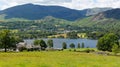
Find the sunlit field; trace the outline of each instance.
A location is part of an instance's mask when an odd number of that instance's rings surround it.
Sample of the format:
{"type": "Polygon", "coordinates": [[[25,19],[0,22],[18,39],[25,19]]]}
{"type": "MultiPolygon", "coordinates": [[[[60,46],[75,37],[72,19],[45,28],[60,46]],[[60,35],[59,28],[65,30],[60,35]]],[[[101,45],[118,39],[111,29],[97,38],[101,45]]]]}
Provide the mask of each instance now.
{"type": "Polygon", "coordinates": [[[42,52],[26,52],[10,53],[0,53],[0,67],[119,67],[120,65],[120,57],[118,56],[111,56],[99,55],[92,53],[82,53],[78,52],[62,51],[42,51],[44,52],[40,51],[42,52]]]}

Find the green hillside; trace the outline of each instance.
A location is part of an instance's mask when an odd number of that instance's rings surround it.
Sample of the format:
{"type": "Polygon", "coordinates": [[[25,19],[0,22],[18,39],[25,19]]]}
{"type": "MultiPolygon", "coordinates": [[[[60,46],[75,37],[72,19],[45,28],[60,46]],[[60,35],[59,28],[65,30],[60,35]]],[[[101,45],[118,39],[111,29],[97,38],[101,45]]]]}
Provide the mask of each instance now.
{"type": "Polygon", "coordinates": [[[98,28],[99,28],[105,31],[112,32],[114,32],[120,34],[120,20],[115,19],[111,18],[104,18],[106,17],[102,18],[99,18],[99,19],[96,17],[92,16],[92,17],[85,18],[81,20],[77,20],[73,25],[76,25],[82,27],[86,27],[95,28],[93,29],[98,28]]]}

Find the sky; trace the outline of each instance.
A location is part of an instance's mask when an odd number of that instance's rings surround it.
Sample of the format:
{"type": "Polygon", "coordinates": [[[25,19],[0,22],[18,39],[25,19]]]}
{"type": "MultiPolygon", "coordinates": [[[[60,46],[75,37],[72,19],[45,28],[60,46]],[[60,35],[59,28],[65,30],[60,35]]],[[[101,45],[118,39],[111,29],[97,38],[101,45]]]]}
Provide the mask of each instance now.
{"type": "Polygon", "coordinates": [[[104,7],[109,7],[116,8],[120,8],[120,0],[0,0],[0,10],[5,10],[3,9],[9,8],[14,6],[19,5],[30,3],[40,5],[55,5],[67,7],[73,9],[75,9],[80,10],[89,8],[104,7]]]}

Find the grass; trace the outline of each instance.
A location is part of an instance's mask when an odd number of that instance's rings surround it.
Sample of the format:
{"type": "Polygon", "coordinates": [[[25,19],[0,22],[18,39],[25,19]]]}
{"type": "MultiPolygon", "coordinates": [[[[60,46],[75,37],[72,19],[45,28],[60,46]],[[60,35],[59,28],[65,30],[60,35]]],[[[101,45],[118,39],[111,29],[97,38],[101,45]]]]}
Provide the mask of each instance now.
{"type": "Polygon", "coordinates": [[[52,51],[54,52],[48,51],[49,52],[43,51],[44,52],[40,51],[42,52],[27,52],[11,53],[0,53],[0,67],[119,67],[120,65],[120,57],[118,56],[106,56],[100,55],[89,53],[72,52],[68,51],[52,51]]]}
{"type": "MultiPolygon", "coordinates": [[[[97,48],[79,48],[81,49],[77,48],[78,49],[75,48],[76,51],[83,51],[88,49],[98,51],[97,48]]],[[[65,51],[70,51],[68,50],[74,51],[74,48],[70,49],[72,48],[64,50],[65,51]]]]}

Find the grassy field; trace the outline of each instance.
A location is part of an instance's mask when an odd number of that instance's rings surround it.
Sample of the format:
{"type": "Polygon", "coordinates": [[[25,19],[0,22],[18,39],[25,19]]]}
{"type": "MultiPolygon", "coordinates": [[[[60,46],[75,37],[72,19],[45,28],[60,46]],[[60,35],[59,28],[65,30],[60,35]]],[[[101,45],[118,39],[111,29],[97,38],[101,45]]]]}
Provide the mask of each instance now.
{"type": "Polygon", "coordinates": [[[11,53],[0,53],[0,67],[120,67],[120,57],[118,56],[107,56],[99,55],[92,53],[82,53],[78,52],[62,51],[45,51],[41,52],[27,52],[11,53]]]}

